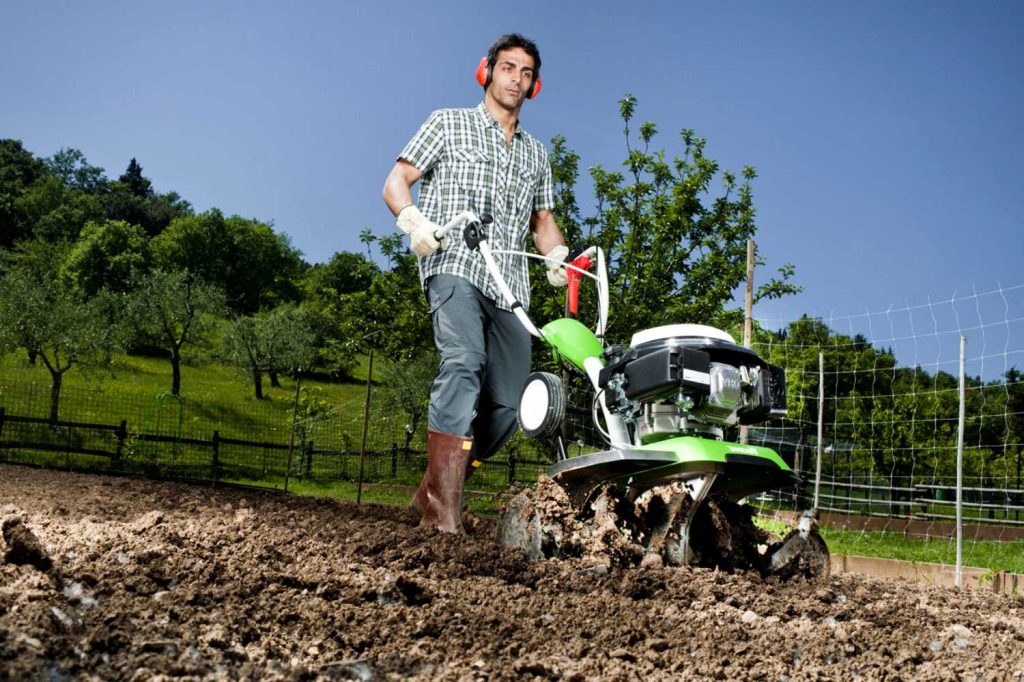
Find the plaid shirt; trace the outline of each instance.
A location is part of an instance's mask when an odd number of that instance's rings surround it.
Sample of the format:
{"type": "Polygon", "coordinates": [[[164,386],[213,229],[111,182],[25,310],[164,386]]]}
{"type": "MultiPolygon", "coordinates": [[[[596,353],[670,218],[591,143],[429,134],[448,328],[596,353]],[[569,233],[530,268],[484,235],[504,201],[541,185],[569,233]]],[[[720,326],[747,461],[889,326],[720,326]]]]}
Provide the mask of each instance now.
{"type": "MultiPolygon", "coordinates": [[[[517,126],[510,144],[506,144],[505,132],[482,103],[473,109],[444,109],[433,112],[399,155],[423,173],[417,204],[424,216],[441,226],[466,209],[492,214],[494,222],[486,228],[489,246],[495,250],[524,250],[533,211],[553,209],[554,203],[551,168],[543,144],[517,126]]],[[[445,247],[419,261],[421,282],[436,274],[452,274],[466,279],[504,310],[511,309],[487,272],[483,256],[466,248],[460,227],[449,232],[445,247]]],[[[494,257],[514,296],[528,310],[530,291],[526,257],[498,253],[494,257]]]]}

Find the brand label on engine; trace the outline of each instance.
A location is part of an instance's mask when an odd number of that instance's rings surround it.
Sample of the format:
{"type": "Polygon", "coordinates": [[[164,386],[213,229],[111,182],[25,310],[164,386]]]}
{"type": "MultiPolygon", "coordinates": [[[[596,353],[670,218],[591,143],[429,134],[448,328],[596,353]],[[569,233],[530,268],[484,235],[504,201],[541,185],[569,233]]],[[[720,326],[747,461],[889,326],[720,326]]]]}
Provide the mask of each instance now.
{"type": "Polygon", "coordinates": [[[727,448],[729,453],[752,455],[756,455],[758,452],[756,448],[750,447],[745,447],[741,445],[731,445],[727,448]]]}
{"type": "Polygon", "coordinates": [[[683,373],[683,379],[690,382],[706,384],[710,385],[711,382],[709,373],[705,372],[701,372],[684,368],[683,373]]]}

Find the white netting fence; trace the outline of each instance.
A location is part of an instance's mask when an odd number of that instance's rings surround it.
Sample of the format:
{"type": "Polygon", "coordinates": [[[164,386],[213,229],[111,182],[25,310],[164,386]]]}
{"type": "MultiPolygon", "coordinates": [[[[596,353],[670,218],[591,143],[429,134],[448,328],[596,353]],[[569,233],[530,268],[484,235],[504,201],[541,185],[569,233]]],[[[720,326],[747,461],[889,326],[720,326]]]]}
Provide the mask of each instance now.
{"type": "MultiPolygon", "coordinates": [[[[1024,528],[1024,487],[1022,483],[1024,416],[1024,284],[889,307],[884,310],[843,317],[805,318],[789,322],[763,320],[754,345],[759,354],[786,369],[790,417],[769,427],[751,429],[750,440],[779,450],[807,481],[813,482],[819,445],[819,392],[823,378],[822,473],[819,508],[827,515],[857,517],[844,523],[851,527],[898,531],[907,535],[947,536],[948,523],[954,521],[959,397],[960,338],[966,337],[966,357],[963,504],[964,523],[978,527],[966,538],[1016,539],[1024,528]],[[825,359],[823,373],[819,369],[819,354],[825,359]]],[[[762,504],[810,506],[809,488],[762,499],[762,504]]]]}

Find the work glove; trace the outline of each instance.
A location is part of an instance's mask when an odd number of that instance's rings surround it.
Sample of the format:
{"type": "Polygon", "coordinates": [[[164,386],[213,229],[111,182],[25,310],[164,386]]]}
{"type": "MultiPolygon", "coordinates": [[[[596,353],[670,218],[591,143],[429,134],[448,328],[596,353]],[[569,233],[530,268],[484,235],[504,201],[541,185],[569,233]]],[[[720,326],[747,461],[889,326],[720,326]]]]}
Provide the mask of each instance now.
{"type": "Polygon", "coordinates": [[[566,272],[563,266],[566,258],[569,253],[568,247],[564,245],[557,245],[550,250],[546,255],[547,273],[547,277],[552,286],[558,287],[562,287],[566,286],[568,281],[566,272]]]}
{"type": "Polygon", "coordinates": [[[396,225],[404,232],[410,236],[410,247],[415,254],[421,257],[426,257],[438,250],[441,244],[434,236],[435,232],[440,229],[438,225],[427,219],[418,209],[415,205],[411,204],[401,211],[396,220],[396,225]]]}

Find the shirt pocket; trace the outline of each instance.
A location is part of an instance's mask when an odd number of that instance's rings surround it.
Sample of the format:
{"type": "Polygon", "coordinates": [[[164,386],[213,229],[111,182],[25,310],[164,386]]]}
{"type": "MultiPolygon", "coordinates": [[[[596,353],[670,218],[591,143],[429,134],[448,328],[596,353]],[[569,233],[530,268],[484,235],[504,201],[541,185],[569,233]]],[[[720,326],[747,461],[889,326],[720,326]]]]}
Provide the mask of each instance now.
{"type": "Polygon", "coordinates": [[[530,214],[532,208],[533,200],[539,178],[539,170],[533,166],[524,166],[514,175],[515,189],[514,193],[515,199],[515,207],[517,211],[525,211],[530,214]]]}
{"type": "Polygon", "coordinates": [[[480,149],[464,147],[453,149],[451,153],[452,174],[457,185],[462,191],[476,201],[483,199],[488,195],[493,183],[493,163],[489,155],[480,149]]]}

